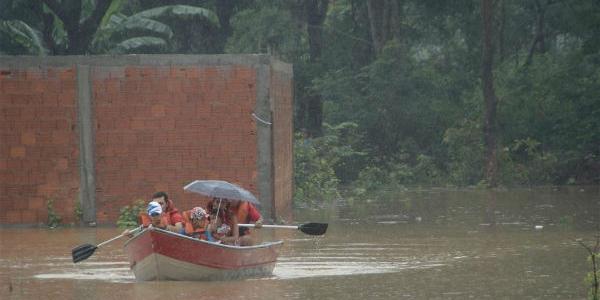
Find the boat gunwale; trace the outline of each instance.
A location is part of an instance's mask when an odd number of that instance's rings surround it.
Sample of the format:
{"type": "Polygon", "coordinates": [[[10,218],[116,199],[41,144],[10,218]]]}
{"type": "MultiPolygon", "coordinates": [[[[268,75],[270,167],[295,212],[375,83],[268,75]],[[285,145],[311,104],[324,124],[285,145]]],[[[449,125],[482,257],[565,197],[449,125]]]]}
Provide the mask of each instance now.
{"type": "Polygon", "coordinates": [[[193,242],[204,244],[208,246],[213,246],[218,247],[235,250],[248,250],[265,248],[269,248],[274,246],[283,244],[283,241],[268,242],[257,245],[249,246],[239,246],[229,245],[202,240],[177,233],[165,230],[158,228],[144,228],[144,229],[125,242],[123,247],[126,248],[128,244],[132,242],[143,235],[147,232],[151,231],[155,231],[159,233],[170,235],[174,237],[187,239],[193,242]]]}

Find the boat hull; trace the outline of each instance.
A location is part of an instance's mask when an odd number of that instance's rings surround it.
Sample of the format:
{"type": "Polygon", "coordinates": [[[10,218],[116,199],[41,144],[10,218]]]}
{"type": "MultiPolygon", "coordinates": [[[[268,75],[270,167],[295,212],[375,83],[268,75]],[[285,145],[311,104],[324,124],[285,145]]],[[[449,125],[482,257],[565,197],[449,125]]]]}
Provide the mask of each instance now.
{"type": "Polygon", "coordinates": [[[125,243],[125,250],[129,258],[130,266],[138,281],[164,280],[195,281],[214,280],[229,280],[252,277],[262,277],[271,275],[277,259],[282,241],[246,247],[223,245],[195,239],[159,229],[146,229],[125,243]]]}

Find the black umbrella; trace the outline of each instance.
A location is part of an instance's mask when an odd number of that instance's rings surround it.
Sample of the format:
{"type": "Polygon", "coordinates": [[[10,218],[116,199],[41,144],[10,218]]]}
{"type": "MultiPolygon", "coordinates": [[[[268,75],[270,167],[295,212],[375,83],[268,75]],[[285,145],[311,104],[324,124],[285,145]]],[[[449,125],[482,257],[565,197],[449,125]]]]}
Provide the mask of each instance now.
{"type": "Polygon", "coordinates": [[[184,190],[201,194],[206,196],[227,199],[246,201],[258,205],[260,204],[256,197],[252,193],[237,185],[221,180],[195,180],[184,187],[184,190]]]}

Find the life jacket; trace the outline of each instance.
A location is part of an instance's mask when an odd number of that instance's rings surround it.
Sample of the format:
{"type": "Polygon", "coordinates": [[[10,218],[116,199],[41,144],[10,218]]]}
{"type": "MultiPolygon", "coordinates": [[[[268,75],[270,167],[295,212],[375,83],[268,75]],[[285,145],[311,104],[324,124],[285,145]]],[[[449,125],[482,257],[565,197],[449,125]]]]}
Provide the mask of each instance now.
{"type": "Polygon", "coordinates": [[[182,219],[182,217],[180,213],[179,213],[177,208],[175,208],[173,202],[169,199],[167,200],[166,201],[166,207],[164,213],[169,216],[168,217],[169,224],[174,226],[176,223],[184,221],[182,219]]]}
{"type": "Polygon", "coordinates": [[[240,202],[240,203],[237,210],[236,215],[239,223],[247,223],[248,221],[247,219],[248,217],[249,203],[244,201],[242,202],[240,202]]]}
{"type": "MultiPolygon", "coordinates": [[[[139,218],[138,222],[144,227],[148,227],[152,223],[151,219],[146,213],[142,212],[139,214],[139,218]]],[[[170,224],[168,214],[161,214],[161,218],[160,227],[165,227],[170,224]]]]}
{"type": "Polygon", "coordinates": [[[191,218],[191,211],[185,211],[182,213],[183,223],[184,223],[185,235],[205,240],[207,239],[206,237],[205,230],[207,223],[207,219],[205,218],[202,222],[200,228],[194,228],[193,226],[193,222],[191,218]]]}

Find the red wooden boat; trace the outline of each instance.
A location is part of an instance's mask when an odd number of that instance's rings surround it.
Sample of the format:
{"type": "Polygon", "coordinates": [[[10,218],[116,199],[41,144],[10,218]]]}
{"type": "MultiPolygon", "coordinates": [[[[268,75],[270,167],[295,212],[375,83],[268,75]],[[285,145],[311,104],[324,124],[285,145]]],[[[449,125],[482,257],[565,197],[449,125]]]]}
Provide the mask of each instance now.
{"type": "Polygon", "coordinates": [[[124,247],[130,262],[130,267],[139,281],[162,280],[198,281],[203,280],[228,280],[242,278],[268,276],[272,274],[283,241],[264,243],[259,245],[242,247],[218,244],[185,236],[156,228],[145,229],[127,241],[124,247]]]}

